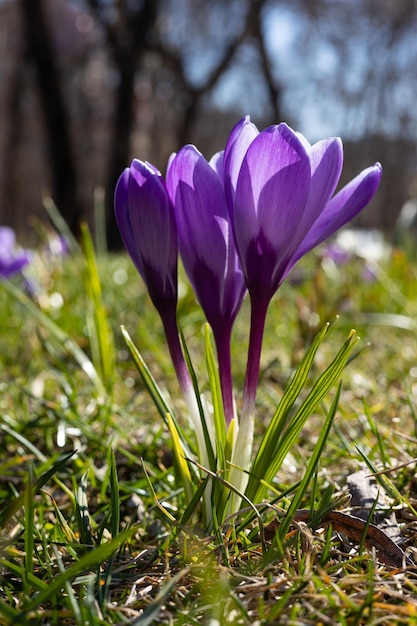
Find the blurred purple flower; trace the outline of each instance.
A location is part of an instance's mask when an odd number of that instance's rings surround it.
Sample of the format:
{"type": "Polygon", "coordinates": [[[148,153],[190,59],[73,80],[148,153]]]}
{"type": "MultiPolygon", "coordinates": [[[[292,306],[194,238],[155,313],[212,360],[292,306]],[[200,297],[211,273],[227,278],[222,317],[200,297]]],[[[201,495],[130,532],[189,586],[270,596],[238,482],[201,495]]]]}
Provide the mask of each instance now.
{"type": "Polygon", "coordinates": [[[208,162],[194,146],[189,145],[182,148],[170,161],[167,173],[167,188],[175,209],[178,232],[179,248],[184,267],[196,295],[214,334],[218,356],[220,377],[222,385],[225,413],[229,424],[233,416],[233,399],[230,357],[230,341],[232,326],[241,305],[246,289],[234,242],[223,184],[223,153],[218,153],[208,162]]]}
{"type": "Polygon", "coordinates": [[[343,150],[340,138],[327,138],[311,146],[306,138],[295,132],[284,123],[270,127],[261,132],[245,117],[233,129],[225,149],[224,164],[226,193],[237,250],[251,300],[252,313],[251,331],[245,389],[247,412],[253,410],[258,377],[261,346],[266,313],[271,298],[293,267],[302,256],[326,239],[363,209],[376,192],[382,172],[380,164],[369,167],[333,196],[340,178],[343,161],[343,150]]]}
{"type": "Polygon", "coordinates": [[[28,252],[24,250],[18,250],[16,247],[16,240],[14,231],[8,227],[0,227],[0,277],[8,279],[14,274],[20,272],[30,261],[30,257],[28,252]]]}
{"type": "Polygon", "coordinates": [[[67,238],[63,235],[57,234],[53,234],[48,240],[46,252],[49,256],[54,257],[63,257],[68,255],[70,251],[70,246],[67,238]]]}
{"type": "Polygon", "coordinates": [[[336,241],[333,241],[328,243],[325,247],[322,252],[322,257],[327,258],[333,261],[337,265],[344,265],[350,261],[353,257],[352,253],[344,248],[336,241]]]}
{"type": "Polygon", "coordinates": [[[115,192],[115,213],[118,226],[125,245],[148,289],[149,294],[158,312],[162,315],[166,308],[175,310],[177,301],[177,256],[178,252],[177,235],[174,211],[166,190],[165,184],[159,171],[150,164],[134,159],[129,167],[124,170],[118,181],[115,192]]]}
{"type": "Polygon", "coordinates": [[[361,279],[364,283],[371,284],[376,282],[378,277],[377,274],[376,269],[371,266],[370,264],[365,262],[361,272],[361,279]]]}

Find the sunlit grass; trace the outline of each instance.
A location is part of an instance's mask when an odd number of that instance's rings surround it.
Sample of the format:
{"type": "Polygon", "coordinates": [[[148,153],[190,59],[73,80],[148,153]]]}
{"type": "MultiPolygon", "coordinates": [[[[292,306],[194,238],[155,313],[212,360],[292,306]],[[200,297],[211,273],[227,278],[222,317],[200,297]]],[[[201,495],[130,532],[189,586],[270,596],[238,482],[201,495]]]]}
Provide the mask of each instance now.
{"type": "MultiPolygon", "coordinates": [[[[343,267],[322,269],[319,257],[312,254],[282,289],[270,309],[267,322],[258,405],[258,435],[263,433],[296,367],[325,321],[334,322],[325,342],[319,347],[309,379],[310,387],[329,364],[353,327],[361,338],[358,353],[346,369],[334,418],[331,412],[337,389],[321,402],[286,456],[271,487],[265,490],[266,505],[226,521],[208,537],[185,497],[174,461],[170,432],[148,395],[127,348],[120,327],[125,326],[162,391],[179,416],[185,412],[163,338],[162,328],[133,267],[125,254],[98,258],[101,290],[97,286],[93,256],[46,259],[42,252],[35,258],[31,279],[39,284],[30,297],[25,294],[17,278],[10,287],[0,283],[0,489],[0,624],[204,624],[290,624],[322,622],[338,624],[417,623],[417,580],[414,568],[389,567],[368,549],[318,521],[310,527],[283,515],[292,508],[325,513],[334,509],[350,512],[346,478],[362,466],[367,468],[387,494],[400,528],[403,548],[412,557],[417,532],[415,467],[417,434],[417,331],[416,268],[399,249],[385,263],[375,267],[375,281],[364,281],[364,262],[356,258],[343,267]],[[311,461],[307,490],[298,503],[295,490],[311,461]],[[267,531],[272,521],[285,519],[280,532],[270,537],[267,531]],[[327,439],[322,435],[326,422],[330,429],[327,439]]],[[[185,281],[181,283],[180,321],[202,391],[209,393],[205,356],[205,326],[203,317],[185,281]]],[[[233,334],[233,364],[238,401],[244,373],[248,315],[246,304],[233,334]]]]}

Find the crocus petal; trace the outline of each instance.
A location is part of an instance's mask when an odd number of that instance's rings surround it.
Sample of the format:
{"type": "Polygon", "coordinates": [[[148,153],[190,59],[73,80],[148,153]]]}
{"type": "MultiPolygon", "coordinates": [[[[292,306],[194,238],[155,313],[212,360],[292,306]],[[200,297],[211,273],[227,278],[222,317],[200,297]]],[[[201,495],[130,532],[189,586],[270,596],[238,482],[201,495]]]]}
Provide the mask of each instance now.
{"type": "Polygon", "coordinates": [[[250,117],[246,116],[239,121],[232,130],[228,139],[224,154],[225,188],[226,196],[229,208],[233,206],[234,195],[238,178],[243,160],[251,143],[260,132],[255,125],[250,122],[250,117]]]}
{"type": "Polygon", "coordinates": [[[225,254],[226,245],[223,230],[227,211],[221,209],[225,206],[223,189],[219,176],[195,147],[190,145],[181,149],[172,162],[167,173],[167,188],[176,210],[180,250],[186,271],[190,270],[191,279],[193,265],[197,259],[211,266],[216,273],[223,275],[224,268],[222,264],[225,254]]]}
{"type": "Polygon", "coordinates": [[[357,215],[370,201],[374,195],[378,187],[382,173],[382,166],[378,163],[373,166],[368,168],[363,171],[338,192],[327,204],[294,254],[285,274],[285,277],[290,270],[301,257],[333,234],[340,228],[357,215]]]}
{"type": "Polygon", "coordinates": [[[218,152],[209,164],[194,146],[184,146],[170,163],[167,174],[167,188],[175,208],[178,227],[179,247],[184,266],[193,288],[211,326],[215,328],[224,323],[232,323],[240,306],[244,292],[244,284],[242,275],[237,263],[237,256],[234,246],[222,181],[218,173],[223,171],[223,154],[218,152]]]}
{"type": "Polygon", "coordinates": [[[177,239],[174,213],[161,175],[153,165],[137,160],[133,160],[130,167],[125,170],[120,177],[115,190],[115,213],[121,236],[130,255],[147,286],[151,298],[158,310],[168,302],[175,303],[177,296],[177,239]]]}
{"type": "Polygon", "coordinates": [[[146,163],[142,164],[138,161],[134,161],[130,169],[130,175],[128,189],[128,204],[132,207],[140,207],[140,210],[130,210],[130,218],[135,241],[141,252],[143,265],[156,265],[161,268],[168,267],[170,254],[172,249],[172,239],[175,239],[175,232],[173,211],[170,210],[168,196],[161,175],[146,163]],[[165,228],[160,227],[165,223],[165,228]]]}
{"type": "Polygon", "coordinates": [[[121,236],[126,248],[135,264],[143,279],[144,273],[141,258],[135,242],[131,221],[131,217],[128,204],[128,189],[130,174],[129,168],[126,168],[120,176],[116,185],[114,202],[116,219],[121,236]]]}
{"type": "Polygon", "coordinates": [[[299,245],[330,199],[335,190],[340,178],[343,162],[343,152],[342,143],[339,138],[331,138],[322,140],[311,146],[303,136],[297,133],[297,136],[306,148],[309,156],[311,171],[311,177],[308,198],[296,233],[294,233],[292,251],[299,245]]]}
{"type": "Polygon", "coordinates": [[[343,148],[340,138],[330,138],[319,141],[308,149],[311,169],[311,178],[308,201],[306,206],[305,217],[312,224],[323,209],[332,196],[336,188],[340,178],[343,164],[343,148]]]}
{"type": "Polygon", "coordinates": [[[215,170],[221,179],[222,180],[223,180],[224,170],[224,151],[220,151],[220,152],[215,153],[209,162],[210,167],[215,170]]]}
{"type": "Polygon", "coordinates": [[[300,235],[297,236],[308,197],[311,171],[309,159],[306,150],[294,132],[285,123],[269,128],[257,135],[250,145],[241,165],[235,192],[233,219],[234,232],[239,255],[249,290],[263,290],[268,286],[269,298],[276,289],[276,276],[282,263],[296,248],[300,235]]]}

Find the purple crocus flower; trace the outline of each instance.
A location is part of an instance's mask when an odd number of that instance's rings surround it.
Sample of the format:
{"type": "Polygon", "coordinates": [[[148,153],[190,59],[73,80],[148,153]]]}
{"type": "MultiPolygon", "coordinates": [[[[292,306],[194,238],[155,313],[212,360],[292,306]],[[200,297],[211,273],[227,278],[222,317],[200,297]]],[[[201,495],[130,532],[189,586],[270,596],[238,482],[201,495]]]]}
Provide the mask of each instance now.
{"type": "Polygon", "coordinates": [[[253,411],[259,368],[260,355],[266,312],[271,298],[298,260],[309,251],[330,236],[363,209],[376,193],[382,170],[378,163],[362,172],[334,196],[343,165],[343,150],[340,138],[325,139],[312,145],[300,134],[295,132],[284,123],[270,127],[261,132],[245,117],[234,127],[227,144],[224,157],[225,187],[236,245],[251,300],[252,319],[244,397],[243,414],[253,411]]]}
{"type": "Polygon", "coordinates": [[[150,297],[162,320],[168,344],[178,378],[182,388],[188,387],[188,376],[179,340],[176,318],[177,296],[177,265],[178,249],[176,225],[173,207],[168,196],[163,178],[158,170],[151,164],[134,159],[131,164],[121,175],[116,186],[114,199],[116,220],[125,246],[148,289],[150,297]]]}
{"type": "Polygon", "coordinates": [[[29,264],[30,260],[29,254],[25,250],[20,251],[16,249],[16,240],[14,231],[8,227],[0,227],[0,276],[7,279],[16,273],[20,272],[25,266],[29,264]]]}
{"type": "Polygon", "coordinates": [[[188,145],[181,149],[170,161],[167,173],[167,188],[175,209],[178,230],[179,248],[184,267],[209,324],[213,330],[217,350],[226,421],[230,423],[234,415],[233,392],[230,357],[230,342],[232,326],[240,307],[246,290],[243,276],[239,263],[233,237],[223,184],[223,153],[218,153],[208,162],[194,146],[188,145]]]}
{"type": "Polygon", "coordinates": [[[177,235],[174,211],[166,190],[165,184],[159,171],[150,164],[134,159],[129,167],[124,170],[118,181],[115,192],[115,210],[116,220],[124,243],[137,269],[145,282],[152,301],[159,313],[163,315],[165,310],[175,310],[177,302],[177,256],[178,250],[177,235]]]}
{"type": "Polygon", "coordinates": [[[178,249],[176,225],[173,207],[168,196],[163,178],[159,171],[151,164],[134,159],[131,164],[121,175],[116,186],[114,199],[116,220],[125,246],[147,287],[150,297],[162,320],[172,360],[182,389],[189,389],[189,377],[180,345],[176,318],[177,296],[177,267],[178,249]]]}

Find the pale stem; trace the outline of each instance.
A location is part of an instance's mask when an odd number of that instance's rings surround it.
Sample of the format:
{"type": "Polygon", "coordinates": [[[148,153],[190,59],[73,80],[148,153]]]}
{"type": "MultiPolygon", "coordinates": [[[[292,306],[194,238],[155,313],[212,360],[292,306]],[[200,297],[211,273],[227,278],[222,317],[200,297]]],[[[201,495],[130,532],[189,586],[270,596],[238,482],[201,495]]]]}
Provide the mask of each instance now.
{"type": "MultiPolygon", "coordinates": [[[[196,437],[198,450],[198,460],[203,467],[209,468],[209,460],[199,408],[195,392],[182,350],[176,317],[176,310],[167,309],[165,312],[159,312],[162,321],[169,350],[179,384],[188,409],[191,425],[194,429],[196,437]]],[[[211,489],[207,488],[204,493],[204,504],[206,520],[211,521],[211,489]]]]}
{"type": "MultiPolygon", "coordinates": [[[[232,462],[238,467],[231,469],[230,480],[242,493],[246,488],[249,476],[238,468],[249,471],[252,454],[256,395],[258,384],[261,351],[267,310],[269,303],[269,298],[266,301],[251,297],[251,322],[247,364],[242,407],[239,423],[239,429],[233,451],[232,462]]],[[[232,513],[237,511],[240,506],[240,499],[234,496],[231,500],[232,513]]]]}

